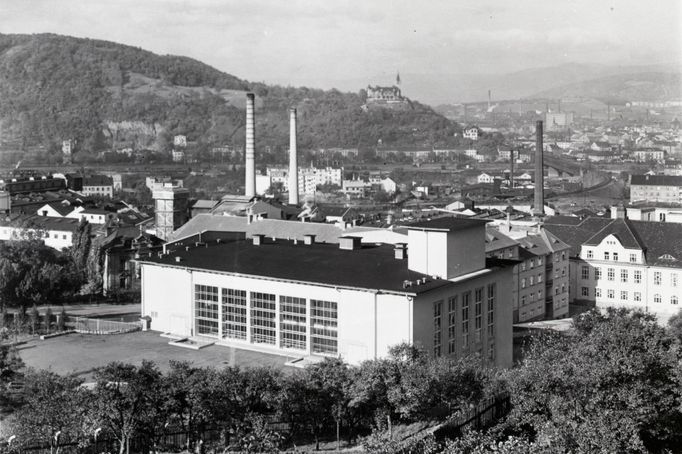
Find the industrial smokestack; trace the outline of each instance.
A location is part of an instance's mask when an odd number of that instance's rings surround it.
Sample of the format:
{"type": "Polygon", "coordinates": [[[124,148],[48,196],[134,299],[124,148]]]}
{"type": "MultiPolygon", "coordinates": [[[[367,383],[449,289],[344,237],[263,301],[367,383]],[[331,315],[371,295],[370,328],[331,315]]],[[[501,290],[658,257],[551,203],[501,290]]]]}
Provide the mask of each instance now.
{"type": "Polygon", "coordinates": [[[533,216],[544,216],[544,188],[543,165],[543,122],[539,119],[536,123],[536,140],[535,163],[535,184],[534,195],[533,216]]]}
{"type": "Polygon", "coordinates": [[[245,196],[251,198],[256,195],[255,174],[255,121],[254,117],[255,103],[255,95],[252,93],[247,93],[246,114],[246,132],[245,155],[245,196]]]}
{"type": "Polygon", "coordinates": [[[510,158],[510,189],[514,189],[514,170],[515,152],[513,148],[512,148],[510,152],[511,157],[510,158]]]}
{"type": "Polygon", "coordinates": [[[297,112],[295,108],[290,108],[290,135],[289,158],[290,156],[289,165],[289,186],[288,190],[289,194],[289,205],[296,205],[299,203],[298,184],[297,148],[297,112]]]}
{"type": "Polygon", "coordinates": [[[491,105],[491,91],[489,88],[488,93],[488,111],[490,111],[491,105]]]}

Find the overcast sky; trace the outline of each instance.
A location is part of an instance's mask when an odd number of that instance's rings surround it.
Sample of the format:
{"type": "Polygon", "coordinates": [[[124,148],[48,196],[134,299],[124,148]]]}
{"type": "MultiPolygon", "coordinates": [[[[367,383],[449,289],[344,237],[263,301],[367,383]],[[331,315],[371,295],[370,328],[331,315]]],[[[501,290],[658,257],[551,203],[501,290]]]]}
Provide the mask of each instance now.
{"type": "Polygon", "coordinates": [[[498,0],[427,0],[417,1],[395,0],[103,0],[0,0],[0,33],[35,33],[46,32],[109,40],[136,46],[158,53],[190,56],[244,79],[296,85],[303,84],[325,88],[343,85],[343,81],[393,76],[397,70],[407,74],[433,74],[506,72],[571,62],[633,65],[678,62],[682,51],[682,0],[498,0]]]}

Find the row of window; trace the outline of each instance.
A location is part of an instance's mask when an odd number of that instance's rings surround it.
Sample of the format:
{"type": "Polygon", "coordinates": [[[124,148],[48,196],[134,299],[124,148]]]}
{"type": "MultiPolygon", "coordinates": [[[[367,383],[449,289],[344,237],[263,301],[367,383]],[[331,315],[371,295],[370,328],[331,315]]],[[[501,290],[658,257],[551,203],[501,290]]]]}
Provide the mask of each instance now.
{"type": "MultiPolygon", "coordinates": [[[[456,353],[458,339],[462,350],[468,349],[470,344],[482,342],[484,324],[488,341],[493,342],[495,333],[495,315],[496,283],[491,283],[485,287],[474,288],[473,297],[473,340],[470,336],[471,332],[471,314],[472,292],[468,291],[449,297],[447,303],[447,350],[448,354],[456,353]],[[459,336],[457,331],[459,325],[459,336]]],[[[442,356],[443,332],[444,301],[440,300],[433,303],[433,350],[435,356],[442,356]]],[[[494,357],[494,349],[489,346],[488,359],[492,361],[494,357]]]]}
{"type": "Polygon", "coordinates": [[[303,298],[265,293],[201,285],[195,285],[195,322],[197,334],[240,340],[247,340],[250,333],[250,342],[277,346],[278,313],[279,311],[279,343],[278,347],[306,351],[309,342],[313,353],[326,354],[338,354],[337,330],[338,324],[338,307],[336,302],[310,299],[310,314],[307,314],[308,308],[307,300],[303,298]]]}
{"type": "MultiPolygon", "coordinates": [[[[616,299],[616,290],[612,289],[607,289],[606,294],[606,299],[616,299]]],[[[619,294],[621,301],[629,301],[629,292],[625,290],[621,290],[619,294]]],[[[633,294],[633,302],[641,302],[642,300],[641,292],[634,291],[633,294]]],[[[590,297],[590,289],[587,287],[581,287],[581,296],[586,297],[590,297]]],[[[660,294],[654,294],[653,299],[654,303],[662,303],[663,299],[660,294]]],[[[679,302],[678,296],[672,295],[669,302],[673,305],[677,305],[679,302]]],[[[594,294],[595,298],[599,298],[602,297],[603,293],[602,289],[597,287],[594,294]]]]}
{"type": "MultiPolygon", "coordinates": [[[[610,260],[615,261],[620,261],[619,252],[614,252],[604,251],[603,254],[603,260],[608,261],[610,260]]],[[[629,253],[629,263],[637,263],[637,253],[629,253]]],[[[594,259],[594,251],[589,248],[586,252],[586,259],[594,259]]]]}
{"type": "MultiPolygon", "coordinates": [[[[663,285],[663,273],[659,271],[653,271],[653,284],[658,286],[663,285]]],[[[619,275],[620,283],[627,283],[629,280],[629,269],[621,269],[619,275]]],[[[633,270],[632,276],[634,284],[640,284],[642,280],[642,270],[633,270]]],[[[678,287],[678,274],[673,272],[669,276],[669,285],[672,287],[678,287]]],[[[584,280],[589,280],[590,278],[589,266],[581,266],[581,278],[584,280]]],[[[615,281],[616,272],[614,268],[607,268],[607,281],[615,281]]],[[[600,280],[602,277],[602,271],[600,267],[594,267],[594,280],[600,280]]]]}

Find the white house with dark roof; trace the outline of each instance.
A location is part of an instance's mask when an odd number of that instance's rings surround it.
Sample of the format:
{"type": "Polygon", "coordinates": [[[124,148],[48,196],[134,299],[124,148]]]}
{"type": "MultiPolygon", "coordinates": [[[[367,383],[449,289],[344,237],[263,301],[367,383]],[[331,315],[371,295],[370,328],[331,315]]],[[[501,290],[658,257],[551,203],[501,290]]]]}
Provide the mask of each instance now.
{"type": "MultiPolygon", "coordinates": [[[[601,228],[595,222],[592,234],[586,238],[582,227],[591,217],[576,226],[566,226],[565,232],[571,231],[575,236],[574,240],[580,241],[579,257],[576,261],[575,280],[577,299],[596,303],[597,307],[621,307],[637,309],[657,314],[661,319],[666,319],[679,310],[682,297],[682,224],[635,221],[621,218],[600,220],[601,228]]],[[[554,225],[545,226],[561,236],[554,225]]]]}
{"type": "Polygon", "coordinates": [[[659,203],[682,204],[682,176],[664,175],[648,175],[631,175],[630,182],[630,199],[631,203],[646,201],[647,202],[659,203]]]}
{"type": "Polygon", "coordinates": [[[511,269],[509,261],[484,257],[485,221],[448,218],[408,225],[407,242],[394,245],[364,244],[354,236],[339,238],[335,244],[319,244],[312,235],[305,235],[303,241],[272,239],[256,233],[250,239],[217,237],[205,235],[166,245],[163,253],[140,257],[142,284],[142,315],[151,317],[151,329],[183,337],[196,337],[225,345],[302,358],[313,356],[341,357],[353,365],[368,359],[386,357],[391,346],[404,342],[423,346],[435,356],[461,356],[477,352],[487,364],[508,367],[512,364],[511,269]]]}
{"type": "Polygon", "coordinates": [[[73,246],[73,236],[78,226],[79,221],[75,219],[33,215],[18,215],[10,218],[0,220],[0,241],[6,241],[30,239],[38,239],[43,241],[45,245],[58,250],[73,246]]]}

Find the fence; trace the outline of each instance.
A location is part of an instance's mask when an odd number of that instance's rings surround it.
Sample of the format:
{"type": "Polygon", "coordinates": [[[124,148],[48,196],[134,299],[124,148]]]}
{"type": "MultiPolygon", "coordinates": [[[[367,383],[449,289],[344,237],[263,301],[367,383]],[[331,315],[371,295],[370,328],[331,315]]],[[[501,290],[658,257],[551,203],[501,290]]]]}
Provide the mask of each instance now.
{"type": "Polygon", "coordinates": [[[490,398],[480,404],[476,408],[472,409],[457,417],[450,419],[436,428],[433,432],[434,436],[438,439],[453,438],[459,437],[466,428],[479,430],[489,426],[509,413],[511,409],[511,403],[510,396],[505,393],[490,398]]]}
{"type": "Polygon", "coordinates": [[[103,319],[79,317],[69,316],[67,324],[79,333],[100,334],[116,334],[127,333],[139,330],[141,330],[141,326],[140,322],[123,322],[103,319]]]}

